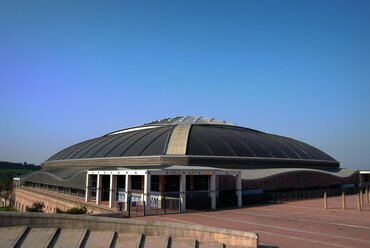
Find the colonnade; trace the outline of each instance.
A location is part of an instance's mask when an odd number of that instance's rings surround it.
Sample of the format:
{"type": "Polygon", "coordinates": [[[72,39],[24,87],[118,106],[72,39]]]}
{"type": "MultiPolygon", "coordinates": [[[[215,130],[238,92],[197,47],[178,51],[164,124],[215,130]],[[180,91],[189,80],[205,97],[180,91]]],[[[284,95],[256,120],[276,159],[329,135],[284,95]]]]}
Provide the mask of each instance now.
{"type": "MultiPolygon", "coordinates": [[[[186,211],[186,175],[199,175],[193,171],[186,170],[184,171],[174,171],[152,170],[132,170],[122,171],[118,170],[108,171],[88,171],[86,179],[86,190],[85,201],[88,202],[90,201],[92,185],[92,176],[97,175],[96,186],[96,194],[95,201],[97,205],[101,204],[102,196],[102,178],[105,174],[110,176],[109,187],[109,208],[115,207],[117,186],[117,176],[125,176],[125,188],[124,201],[128,203],[131,192],[131,177],[134,175],[140,175],[144,177],[144,182],[142,195],[145,202],[145,207],[144,211],[146,215],[150,210],[151,182],[151,175],[158,175],[162,176],[173,175],[179,175],[179,187],[180,209],[181,213],[186,211]]],[[[211,208],[216,210],[216,199],[217,195],[216,186],[216,176],[223,175],[234,175],[236,179],[237,206],[242,207],[242,182],[240,172],[211,171],[202,172],[202,175],[209,175],[209,188],[211,200],[211,208]]],[[[160,191],[163,192],[163,184],[161,181],[160,186],[160,191]]]]}

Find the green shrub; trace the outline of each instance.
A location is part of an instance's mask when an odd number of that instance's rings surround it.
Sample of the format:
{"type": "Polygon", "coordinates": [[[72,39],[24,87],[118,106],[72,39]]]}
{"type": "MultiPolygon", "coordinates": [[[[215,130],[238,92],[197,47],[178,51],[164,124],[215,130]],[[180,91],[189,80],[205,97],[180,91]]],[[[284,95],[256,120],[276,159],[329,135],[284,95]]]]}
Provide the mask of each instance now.
{"type": "Polygon", "coordinates": [[[62,211],[62,210],[58,208],[56,209],[56,213],[69,214],[85,214],[87,213],[87,209],[86,206],[81,206],[83,207],[76,207],[69,209],[65,211],[62,211]]]}
{"type": "Polygon", "coordinates": [[[32,207],[28,207],[27,205],[26,210],[28,212],[43,212],[43,209],[45,205],[43,201],[42,203],[41,201],[39,202],[34,202],[32,205],[32,207]]]}
{"type": "Polygon", "coordinates": [[[86,214],[87,212],[87,210],[86,206],[81,206],[83,207],[77,207],[69,209],[65,212],[68,214],[86,214]]]}
{"type": "Polygon", "coordinates": [[[56,213],[64,213],[64,211],[58,208],[56,208],[56,213]]]}

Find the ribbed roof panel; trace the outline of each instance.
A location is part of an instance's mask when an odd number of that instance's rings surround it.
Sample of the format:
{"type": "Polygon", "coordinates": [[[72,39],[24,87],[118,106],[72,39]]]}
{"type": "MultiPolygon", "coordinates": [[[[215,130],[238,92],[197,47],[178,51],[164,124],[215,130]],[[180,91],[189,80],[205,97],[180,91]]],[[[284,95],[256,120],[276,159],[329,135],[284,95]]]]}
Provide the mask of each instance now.
{"type": "Polygon", "coordinates": [[[335,161],[333,158],[316,148],[302,142],[281,136],[273,135],[245,128],[219,125],[193,125],[190,131],[188,143],[188,150],[187,155],[202,155],[207,156],[211,155],[218,156],[251,157],[290,159],[297,159],[320,160],[335,161]]]}
{"type": "Polygon", "coordinates": [[[167,142],[172,126],[161,126],[161,127],[139,130],[130,132],[126,132],[114,135],[106,135],[99,138],[93,139],[79,143],[63,150],[50,158],[49,161],[54,160],[82,159],[87,158],[121,157],[130,156],[155,155],[164,155],[167,142]]]}
{"type": "Polygon", "coordinates": [[[290,138],[266,133],[251,129],[236,126],[230,123],[202,117],[176,117],[161,120],[135,127],[121,130],[113,132],[98,138],[92,139],[76,144],[61,151],[50,157],[48,161],[59,160],[101,158],[124,157],[172,155],[181,156],[192,155],[209,157],[258,158],[272,159],[303,160],[308,161],[312,160],[328,162],[336,162],[333,158],[316,148],[305,143],[290,138]]]}

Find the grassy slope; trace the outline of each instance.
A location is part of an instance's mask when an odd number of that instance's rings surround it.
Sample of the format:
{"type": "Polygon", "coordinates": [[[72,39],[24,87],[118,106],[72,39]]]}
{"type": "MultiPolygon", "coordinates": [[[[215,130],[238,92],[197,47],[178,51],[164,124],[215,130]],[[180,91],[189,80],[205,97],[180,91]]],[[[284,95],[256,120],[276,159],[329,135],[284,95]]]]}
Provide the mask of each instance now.
{"type": "Polygon", "coordinates": [[[8,181],[12,181],[12,178],[21,175],[29,173],[36,171],[32,169],[14,168],[0,168],[0,185],[4,185],[5,184],[10,182],[8,181]]]}
{"type": "Polygon", "coordinates": [[[9,178],[10,177],[14,177],[25,174],[30,173],[36,171],[31,169],[27,169],[9,168],[0,168],[0,180],[3,179],[9,178]]]}
{"type": "Polygon", "coordinates": [[[33,172],[36,170],[28,169],[11,168],[0,168],[0,178],[4,178],[8,175],[12,175],[16,176],[33,172]]]}
{"type": "Polygon", "coordinates": [[[15,208],[11,207],[0,207],[0,211],[17,211],[15,208]]]}

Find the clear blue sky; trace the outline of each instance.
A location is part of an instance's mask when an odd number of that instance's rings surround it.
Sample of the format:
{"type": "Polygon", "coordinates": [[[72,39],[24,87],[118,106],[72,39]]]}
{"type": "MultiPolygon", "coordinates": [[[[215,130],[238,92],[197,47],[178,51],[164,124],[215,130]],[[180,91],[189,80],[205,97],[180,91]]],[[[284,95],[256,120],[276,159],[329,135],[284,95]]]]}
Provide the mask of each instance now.
{"type": "Polygon", "coordinates": [[[0,160],[35,163],[40,163],[61,149],[80,141],[99,136],[111,131],[166,117],[182,115],[206,116],[233,122],[239,125],[291,137],[318,147],[341,162],[343,168],[370,168],[370,1],[311,0],[307,1],[148,1],[28,1],[0,0],[0,160]]]}

